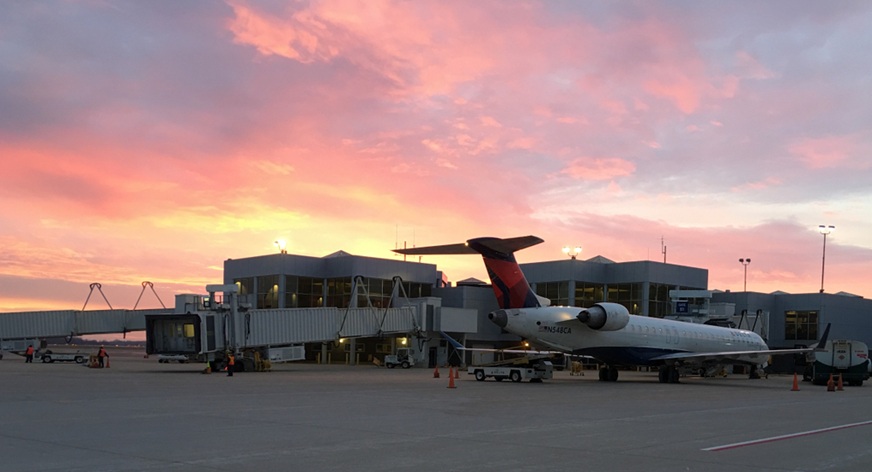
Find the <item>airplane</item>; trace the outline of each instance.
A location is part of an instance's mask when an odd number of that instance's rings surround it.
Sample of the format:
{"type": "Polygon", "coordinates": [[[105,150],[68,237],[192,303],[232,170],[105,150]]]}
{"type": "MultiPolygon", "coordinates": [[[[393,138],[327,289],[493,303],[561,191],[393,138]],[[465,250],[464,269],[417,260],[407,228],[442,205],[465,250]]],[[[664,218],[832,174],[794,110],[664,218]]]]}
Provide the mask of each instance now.
{"type": "Polygon", "coordinates": [[[481,237],[468,240],[464,243],[435,246],[399,249],[393,251],[407,255],[428,255],[481,254],[500,308],[488,314],[490,320],[505,331],[519,336],[537,345],[565,353],[592,357],[604,364],[599,371],[599,381],[618,381],[618,366],[643,366],[659,368],[659,383],[678,383],[682,368],[697,370],[707,377],[721,371],[725,365],[740,364],[751,366],[750,378],[758,378],[757,369],[766,366],[769,356],[807,353],[817,350],[817,346],[825,346],[831,328],[828,323],[818,343],[807,348],[771,350],[758,334],[747,330],[684,322],[630,314],[626,307],[617,303],[603,301],[586,308],[566,306],[550,306],[550,300],[534,293],[514,256],[515,252],[543,242],[541,238],[532,235],[512,238],[481,237]]]}

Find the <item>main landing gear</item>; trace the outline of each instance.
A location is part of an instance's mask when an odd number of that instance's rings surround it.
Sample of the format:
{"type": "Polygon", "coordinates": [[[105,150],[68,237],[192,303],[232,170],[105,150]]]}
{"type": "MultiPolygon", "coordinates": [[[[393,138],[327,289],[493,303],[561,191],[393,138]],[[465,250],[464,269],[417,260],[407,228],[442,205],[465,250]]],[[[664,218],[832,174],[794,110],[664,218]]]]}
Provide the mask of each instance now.
{"type": "Polygon", "coordinates": [[[610,366],[604,366],[599,369],[599,381],[606,381],[613,382],[617,381],[618,377],[618,372],[617,368],[610,366]]]}
{"type": "Polygon", "coordinates": [[[659,368],[659,373],[658,378],[660,383],[679,383],[679,369],[677,365],[671,366],[666,365],[659,368]]]}

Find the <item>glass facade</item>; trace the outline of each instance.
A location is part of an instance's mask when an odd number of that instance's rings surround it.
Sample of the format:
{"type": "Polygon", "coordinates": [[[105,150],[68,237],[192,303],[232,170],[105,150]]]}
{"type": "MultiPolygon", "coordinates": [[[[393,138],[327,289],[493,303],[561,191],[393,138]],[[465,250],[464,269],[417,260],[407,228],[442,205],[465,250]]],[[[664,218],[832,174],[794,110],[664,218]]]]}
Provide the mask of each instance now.
{"type": "Polygon", "coordinates": [[[643,283],[626,283],[624,284],[608,284],[608,294],[606,301],[620,304],[626,307],[631,314],[642,315],[643,289],[643,283]]]}
{"type": "Polygon", "coordinates": [[[669,293],[671,286],[664,284],[659,284],[651,283],[649,286],[648,309],[648,316],[653,317],[661,318],[672,313],[672,308],[669,293]]]}
{"type": "Polygon", "coordinates": [[[289,275],[285,277],[285,308],[301,308],[320,307],[324,306],[324,280],[320,278],[305,277],[289,275]]]}
{"type": "Polygon", "coordinates": [[[327,279],[327,299],[326,306],[330,307],[347,308],[351,300],[352,290],[352,277],[343,277],[339,278],[327,279]]]}
{"type": "Polygon", "coordinates": [[[239,290],[239,296],[243,297],[254,293],[254,277],[246,277],[244,278],[240,278],[234,279],[234,283],[238,286],[239,290]]]}
{"type": "Polygon", "coordinates": [[[802,311],[790,310],[785,312],[785,340],[801,340],[805,341],[818,339],[818,312],[815,310],[802,311]]]}
{"type": "MultiPolygon", "coordinates": [[[[393,280],[373,278],[363,279],[364,287],[358,288],[356,305],[352,305],[353,282],[351,277],[343,277],[326,279],[287,275],[285,279],[284,293],[280,292],[277,284],[279,276],[270,276],[258,277],[258,308],[270,308],[269,304],[276,303],[280,297],[284,298],[284,308],[330,307],[345,308],[351,306],[368,307],[367,292],[373,307],[384,308],[389,306],[393,290],[393,280]]],[[[407,297],[414,298],[431,296],[433,285],[411,282],[403,282],[407,297]]]]}
{"type": "Polygon", "coordinates": [[[603,284],[590,282],[584,282],[576,281],[575,288],[575,299],[572,305],[587,308],[592,306],[596,303],[605,300],[605,293],[603,284]]]}
{"type": "Polygon", "coordinates": [[[257,295],[256,308],[261,309],[279,308],[279,275],[257,276],[257,295]]]}
{"type": "Polygon", "coordinates": [[[539,282],[535,284],[535,293],[540,296],[547,298],[551,301],[551,306],[567,306],[571,304],[569,298],[569,281],[558,281],[556,282],[539,282]]]}
{"type": "Polygon", "coordinates": [[[393,286],[392,280],[373,278],[364,279],[366,290],[359,290],[357,295],[358,299],[357,304],[358,307],[369,307],[367,299],[367,291],[369,296],[369,302],[371,302],[373,307],[380,308],[385,308],[389,306],[391,298],[393,286]]]}
{"type": "Polygon", "coordinates": [[[574,297],[569,296],[570,281],[550,281],[548,282],[538,282],[534,284],[536,294],[551,300],[552,305],[590,307],[599,302],[607,301],[620,304],[626,307],[631,314],[641,315],[646,314],[644,309],[647,305],[647,316],[661,318],[672,313],[671,299],[669,297],[669,291],[680,287],[664,284],[650,283],[647,300],[644,293],[645,282],[608,284],[580,281],[575,281],[574,297]]]}

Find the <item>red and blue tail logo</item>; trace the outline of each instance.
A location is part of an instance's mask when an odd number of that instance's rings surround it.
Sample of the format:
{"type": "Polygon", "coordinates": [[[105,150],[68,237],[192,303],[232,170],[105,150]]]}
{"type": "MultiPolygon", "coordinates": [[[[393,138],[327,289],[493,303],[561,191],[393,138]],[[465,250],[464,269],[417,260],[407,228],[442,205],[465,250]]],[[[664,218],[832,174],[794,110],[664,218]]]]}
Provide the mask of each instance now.
{"type": "Polygon", "coordinates": [[[515,251],[537,244],[542,243],[542,239],[532,236],[507,239],[491,238],[478,238],[467,241],[468,247],[482,255],[499,306],[504,309],[537,307],[541,306],[537,297],[530,287],[514,256],[515,251]]]}
{"type": "Polygon", "coordinates": [[[395,249],[394,252],[409,255],[440,254],[471,254],[478,253],[482,255],[500,308],[504,309],[517,308],[528,308],[541,306],[537,297],[531,289],[514,256],[514,252],[544,242],[539,238],[532,235],[505,239],[486,237],[471,239],[464,243],[425,247],[402,249],[395,249]]]}

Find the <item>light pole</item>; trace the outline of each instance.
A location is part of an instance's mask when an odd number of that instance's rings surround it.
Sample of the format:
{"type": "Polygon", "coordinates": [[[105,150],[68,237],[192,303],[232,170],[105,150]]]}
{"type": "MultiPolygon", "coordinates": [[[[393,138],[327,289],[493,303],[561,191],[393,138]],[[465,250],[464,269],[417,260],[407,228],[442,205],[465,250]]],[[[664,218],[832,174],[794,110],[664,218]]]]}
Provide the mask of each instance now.
{"type": "Polygon", "coordinates": [[[740,258],[739,261],[744,267],[744,284],[743,291],[747,293],[747,267],[749,263],[750,265],[751,259],[749,258],[740,258]]]}
{"type": "Polygon", "coordinates": [[[826,247],[827,235],[835,230],[835,226],[831,225],[819,225],[818,230],[823,236],[822,266],[821,275],[821,284],[820,293],[824,293],[824,279],[825,259],[826,247]]]}
{"type": "Polygon", "coordinates": [[[563,253],[569,256],[573,260],[575,260],[580,252],[581,254],[582,248],[580,246],[576,246],[573,248],[568,247],[570,246],[564,246],[562,249],[563,253]]]}
{"type": "Polygon", "coordinates": [[[286,241],[282,239],[274,241],[274,245],[280,250],[280,254],[287,254],[286,245],[286,241]]]}

